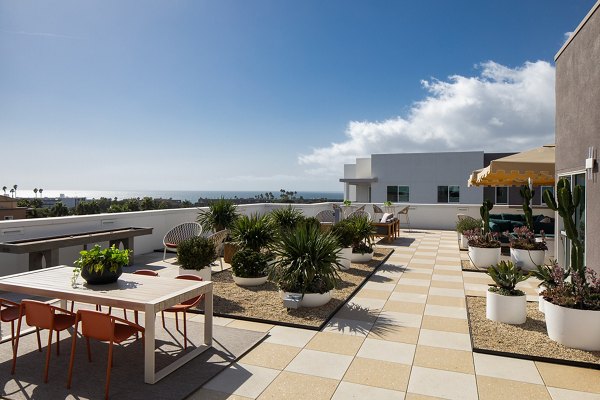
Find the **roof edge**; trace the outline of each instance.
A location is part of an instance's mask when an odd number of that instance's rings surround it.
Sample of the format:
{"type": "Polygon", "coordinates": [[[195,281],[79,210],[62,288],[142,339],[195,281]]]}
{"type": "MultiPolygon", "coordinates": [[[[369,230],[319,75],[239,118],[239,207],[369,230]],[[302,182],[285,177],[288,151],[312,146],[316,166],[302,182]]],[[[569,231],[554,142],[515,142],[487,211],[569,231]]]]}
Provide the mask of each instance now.
{"type": "Polygon", "coordinates": [[[600,0],[598,0],[588,13],[579,24],[567,40],[561,47],[555,55],[554,59],[555,63],[556,61],[568,46],[583,27],[588,21],[597,9],[600,8],[600,0]]]}

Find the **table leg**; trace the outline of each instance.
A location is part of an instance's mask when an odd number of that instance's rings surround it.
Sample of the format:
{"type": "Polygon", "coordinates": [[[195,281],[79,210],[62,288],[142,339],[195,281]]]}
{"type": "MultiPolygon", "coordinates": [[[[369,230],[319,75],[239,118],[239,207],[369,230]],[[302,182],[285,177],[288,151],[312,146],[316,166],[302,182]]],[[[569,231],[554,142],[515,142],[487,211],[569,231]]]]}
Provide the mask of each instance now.
{"type": "Polygon", "coordinates": [[[156,382],[155,369],[155,318],[156,316],[153,305],[146,305],[145,310],[145,331],[144,354],[144,380],[146,383],[153,384],[156,382]]]}
{"type": "Polygon", "coordinates": [[[209,292],[205,294],[204,307],[205,314],[204,317],[204,344],[208,346],[212,346],[213,313],[213,293],[212,288],[209,292]]]}

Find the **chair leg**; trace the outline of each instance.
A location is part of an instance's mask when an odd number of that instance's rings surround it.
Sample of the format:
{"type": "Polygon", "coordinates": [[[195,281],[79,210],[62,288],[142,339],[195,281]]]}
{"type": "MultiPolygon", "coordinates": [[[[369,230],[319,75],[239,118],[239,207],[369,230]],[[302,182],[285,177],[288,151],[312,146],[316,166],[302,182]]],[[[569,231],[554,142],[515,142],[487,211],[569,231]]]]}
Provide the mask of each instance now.
{"type": "Polygon", "coordinates": [[[86,344],[88,359],[89,362],[92,362],[91,351],[90,341],[89,337],[86,336],[86,344]]]}
{"type": "MultiPolygon", "coordinates": [[[[138,311],[136,310],[134,310],[134,321],[137,325],[138,323],[138,311]]],[[[139,338],[139,333],[136,331],[135,337],[136,335],[136,340],[140,339],[139,338]]]]}
{"type": "Polygon", "coordinates": [[[164,311],[161,311],[162,323],[163,329],[165,329],[166,331],[165,320],[164,311]]]}
{"type": "Polygon", "coordinates": [[[60,335],[60,331],[56,331],[57,334],[56,349],[57,356],[61,355],[60,354],[59,349],[60,335]]]}
{"type": "Polygon", "coordinates": [[[183,312],[183,316],[184,334],[184,349],[187,349],[187,332],[186,315],[186,311],[184,308],[183,312]]]}
{"type": "Polygon", "coordinates": [[[72,337],[72,344],[70,358],[68,373],[67,388],[68,390],[71,386],[72,378],[72,374],[74,361],[76,345],[77,336],[78,320],[77,322],[72,337]]]}
{"type": "Polygon", "coordinates": [[[176,326],[176,330],[179,331],[178,318],[178,312],[175,312],[175,318],[176,326]]]}
{"type": "Polygon", "coordinates": [[[223,264],[222,257],[219,257],[220,267],[221,271],[223,271],[223,264]]]}
{"type": "Polygon", "coordinates": [[[167,260],[166,259],[166,253],[167,249],[165,246],[164,248],[163,261],[167,260]]]}
{"type": "Polygon", "coordinates": [[[11,321],[11,345],[14,349],[15,341],[15,336],[14,325],[14,321],[15,320],[11,321]]]}
{"type": "Polygon", "coordinates": [[[123,309],[123,313],[125,321],[126,320],[128,320],[127,315],[127,310],[125,309],[123,309]]]}
{"type": "MultiPolygon", "coordinates": [[[[16,367],[16,362],[18,347],[20,336],[18,334],[15,340],[15,344],[13,348],[13,356],[11,372],[14,375],[16,367]]],[[[21,328],[22,318],[22,307],[17,326],[17,332],[20,332],[21,328]]],[[[39,337],[38,335],[38,339],[39,341],[39,337]]]]}
{"type": "Polygon", "coordinates": [[[113,341],[110,341],[109,346],[108,355],[107,370],[106,374],[105,395],[105,399],[108,400],[111,371],[112,364],[113,360],[113,341]]]}
{"type": "Polygon", "coordinates": [[[48,343],[47,347],[47,351],[45,367],[44,372],[44,383],[48,383],[48,376],[49,364],[51,356],[51,346],[53,333],[53,329],[49,329],[48,343]]]}
{"type": "Polygon", "coordinates": [[[41,344],[40,331],[38,327],[36,327],[36,332],[38,347],[38,351],[41,352],[42,352],[41,344]]]}

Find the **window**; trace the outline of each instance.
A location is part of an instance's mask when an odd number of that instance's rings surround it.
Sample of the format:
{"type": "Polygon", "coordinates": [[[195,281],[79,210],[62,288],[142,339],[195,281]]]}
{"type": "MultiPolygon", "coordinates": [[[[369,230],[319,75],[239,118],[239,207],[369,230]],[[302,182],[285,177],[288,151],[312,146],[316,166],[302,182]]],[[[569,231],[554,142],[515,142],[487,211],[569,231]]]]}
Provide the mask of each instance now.
{"type": "Polygon", "coordinates": [[[554,197],[554,186],[541,186],[540,189],[541,200],[541,204],[544,205],[543,195],[546,190],[550,190],[552,197],[554,197]]]}
{"type": "Polygon", "coordinates": [[[438,186],[437,195],[438,199],[438,203],[458,203],[460,200],[460,191],[459,186],[438,186]]]}
{"type": "Polygon", "coordinates": [[[508,204],[508,196],[509,188],[505,186],[506,187],[496,187],[495,190],[496,195],[496,199],[495,203],[498,204],[508,204]]]}
{"type": "Polygon", "coordinates": [[[409,202],[410,194],[409,186],[387,186],[387,198],[386,196],[387,201],[396,202],[409,202]]]}
{"type": "Polygon", "coordinates": [[[12,216],[4,216],[4,220],[12,220],[15,218],[12,216]]]}

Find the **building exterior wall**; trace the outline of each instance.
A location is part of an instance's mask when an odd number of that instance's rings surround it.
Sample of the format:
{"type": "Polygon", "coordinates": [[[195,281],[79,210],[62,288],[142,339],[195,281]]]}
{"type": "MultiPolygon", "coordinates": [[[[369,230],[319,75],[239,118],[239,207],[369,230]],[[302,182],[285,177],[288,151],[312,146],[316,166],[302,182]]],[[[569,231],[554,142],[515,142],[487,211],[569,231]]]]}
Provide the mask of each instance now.
{"type": "Polygon", "coordinates": [[[371,202],[381,203],[387,200],[387,186],[409,186],[410,190],[409,203],[433,204],[438,203],[437,194],[437,186],[459,186],[460,190],[459,204],[472,204],[481,203],[483,192],[482,188],[467,187],[467,181],[472,171],[483,167],[484,152],[480,151],[467,152],[415,153],[391,154],[374,154],[371,158],[371,171],[373,177],[377,177],[378,181],[371,184],[371,202]]]}
{"type": "MultiPolygon", "coordinates": [[[[573,34],[570,40],[556,56],[556,172],[558,176],[584,171],[589,147],[593,146],[598,154],[600,149],[600,0],[573,34]]],[[[600,225],[596,222],[600,221],[600,184],[597,165],[594,171],[594,180],[586,180],[586,264],[600,273],[600,225]]],[[[560,258],[561,251],[556,251],[560,258]]]]}

